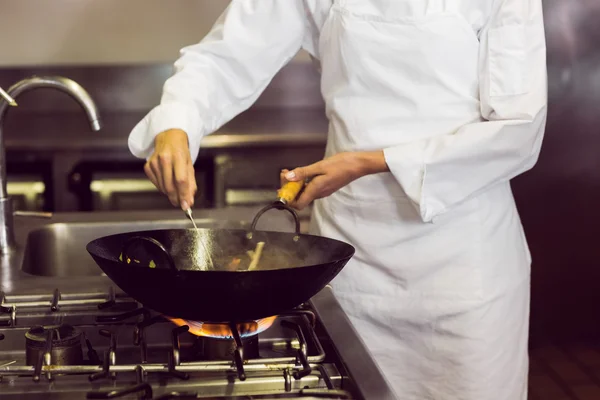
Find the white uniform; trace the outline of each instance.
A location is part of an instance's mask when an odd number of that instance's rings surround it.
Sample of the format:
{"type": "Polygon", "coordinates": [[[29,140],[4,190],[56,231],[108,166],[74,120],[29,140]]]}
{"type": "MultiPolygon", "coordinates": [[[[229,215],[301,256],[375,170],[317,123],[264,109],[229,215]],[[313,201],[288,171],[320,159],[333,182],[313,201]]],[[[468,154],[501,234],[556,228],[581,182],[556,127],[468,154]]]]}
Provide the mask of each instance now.
{"type": "Polygon", "coordinates": [[[202,43],[185,48],[176,64],[177,73],[165,83],[162,101],[132,132],[129,143],[131,152],[142,159],[151,156],[154,135],[173,127],[188,132],[193,158],[197,156],[202,136],[211,133],[255,102],[276,72],[303,47],[322,64],[322,90],[330,123],[327,157],[342,151],[383,150],[391,173],[365,176],[315,204],[312,232],[346,241],[358,248],[354,258],[333,282],[336,294],[400,399],[526,400],[530,256],[508,181],[536,164],[546,120],[547,94],[546,55],[541,0],[234,0],[202,43]]]}

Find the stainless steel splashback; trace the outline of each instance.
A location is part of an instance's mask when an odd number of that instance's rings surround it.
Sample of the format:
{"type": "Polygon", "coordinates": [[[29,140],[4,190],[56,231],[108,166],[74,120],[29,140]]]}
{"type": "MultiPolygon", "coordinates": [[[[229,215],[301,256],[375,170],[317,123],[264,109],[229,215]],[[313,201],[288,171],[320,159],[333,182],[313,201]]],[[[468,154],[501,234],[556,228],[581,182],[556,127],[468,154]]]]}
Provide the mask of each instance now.
{"type": "MultiPolygon", "coordinates": [[[[59,75],[68,77],[76,81],[84,87],[96,101],[98,107],[103,113],[146,112],[159,103],[164,81],[172,75],[172,64],[156,64],[152,65],[77,66],[48,66],[16,68],[0,68],[0,87],[7,87],[20,79],[33,75],[59,75]]],[[[254,106],[254,108],[305,108],[322,107],[323,103],[320,93],[318,73],[310,62],[292,62],[283,68],[275,77],[254,106]]],[[[65,96],[48,91],[35,93],[33,96],[23,95],[19,104],[23,106],[17,112],[52,112],[77,111],[77,107],[64,99],[65,96]]]]}

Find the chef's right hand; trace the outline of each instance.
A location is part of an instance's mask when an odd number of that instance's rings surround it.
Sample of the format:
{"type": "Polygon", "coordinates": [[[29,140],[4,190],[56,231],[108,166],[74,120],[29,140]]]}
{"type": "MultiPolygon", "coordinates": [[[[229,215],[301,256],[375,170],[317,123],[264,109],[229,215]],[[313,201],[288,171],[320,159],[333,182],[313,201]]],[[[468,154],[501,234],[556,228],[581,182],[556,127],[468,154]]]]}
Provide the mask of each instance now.
{"type": "Polygon", "coordinates": [[[190,153],[187,133],[178,129],[173,129],[162,132],[155,137],[155,147],[154,152],[148,160],[144,167],[145,173],[156,187],[163,193],[167,195],[171,203],[176,207],[181,207],[184,211],[193,206],[194,198],[197,188],[195,177],[195,172],[190,153]]]}

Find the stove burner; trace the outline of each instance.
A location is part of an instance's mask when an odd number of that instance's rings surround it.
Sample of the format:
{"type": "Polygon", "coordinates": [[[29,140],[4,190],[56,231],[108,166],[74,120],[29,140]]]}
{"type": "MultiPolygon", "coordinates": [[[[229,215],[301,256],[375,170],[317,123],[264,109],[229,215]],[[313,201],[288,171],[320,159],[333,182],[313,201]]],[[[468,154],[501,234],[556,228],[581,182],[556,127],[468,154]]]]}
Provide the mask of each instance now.
{"type": "Polygon", "coordinates": [[[277,317],[273,316],[268,318],[242,323],[232,324],[207,323],[166,317],[172,322],[179,327],[187,327],[189,332],[197,337],[191,352],[192,357],[196,358],[203,361],[220,361],[234,358],[239,365],[240,377],[244,376],[242,364],[247,359],[259,357],[259,342],[258,335],[272,326],[277,317]],[[236,331],[232,333],[232,329],[236,331]]]}
{"type": "MultiPolygon", "coordinates": [[[[234,337],[229,324],[207,323],[196,321],[191,321],[170,317],[166,317],[177,326],[188,326],[191,334],[198,336],[217,339],[233,339],[234,337]]],[[[249,337],[255,336],[263,332],[272,326],[277,317],[273,315],[273,317],[264,318],[259,320],[236,324],[239,334],[242,339],[249,337]]]]}
{"type": "Polygon", "coordinates": [[[235,362],[240,380],[244,381],[246,378],[244,367],[245,360],[259,357],[259,343],[258,336],[272,325],[277,317],[275,316],[258,320],[241,323],[231,323],[227,324],[219,323],[209,323],[190,321],[169,317],[165,317],[179,327],[176,329],[184,329],[188,332],[197,336],[196,346],[196,354],[204,361],[219,361],[233,358],[235,362]]]}
{"type": "Polygon", "coordinates": [[[64,324],[59,326],[49,326],[45,327],[39,326],[31,328],[25,335],[26,339],[26,361],[27,365],[37,365],[41,357],[50,349],[50,360],[47,360],[53,365],[80,365],[83,361],[82,346],[82,333],[77,329],[69,325],[64,324]],[[48,343],[48,338],[52,338],[50,343],[48,343]]]}
{"type": "MultiPolygon", "coordinates": [[[[238,347],[236,341],[232,338],[222,339],[224,338],[202,337],[197,337],[196,341],[190,350],[189,355],[195,358],[188,361],[217,361],[230,360],[235,358],[235,352],[238,347]]],[[[257,334],[240,339],[244,350],[244,360],[255,359],[259,357],[259,339],[257,334]]]]}

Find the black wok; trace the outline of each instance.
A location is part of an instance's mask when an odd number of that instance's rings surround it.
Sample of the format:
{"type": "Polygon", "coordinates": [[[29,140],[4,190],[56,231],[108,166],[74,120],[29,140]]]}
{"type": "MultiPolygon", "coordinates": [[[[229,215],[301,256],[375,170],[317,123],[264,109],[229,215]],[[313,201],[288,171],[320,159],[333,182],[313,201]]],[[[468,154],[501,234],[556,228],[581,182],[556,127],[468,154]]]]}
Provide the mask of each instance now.
{"type": "Polygon", "coordinates": [[[354,248],[347,243],[323,237],[300,234],[297,214],[284,204],[277,204],[276,208],[285,209],[293,214],[296,219],[296,233],[286,233],[254,230],[258,219],[267,208],[263,209],[256,217],[250,230],[191,229],[160,230],[125,233],[102,237],[89,243],[87,249],[98,265],[121,289],[146,307],[171,317],[207,322],[233,322],[250,321],[273,316],[293,308],[308,300],[326,286],[340,271],[354,254],[354,248]],[[262,255],[256,269],[248,270],[251,259],[246,252],[255,249],[258,242],[265,242],[262,255]]]}

